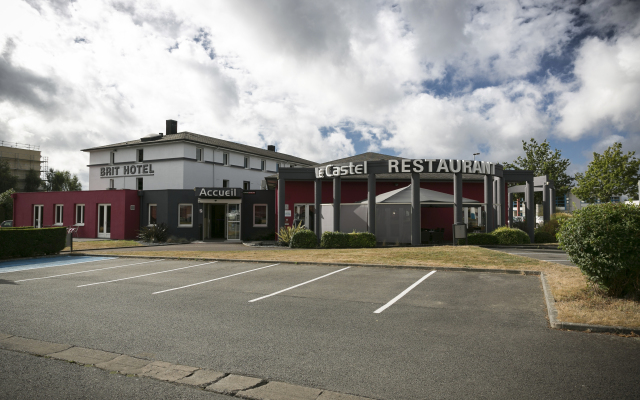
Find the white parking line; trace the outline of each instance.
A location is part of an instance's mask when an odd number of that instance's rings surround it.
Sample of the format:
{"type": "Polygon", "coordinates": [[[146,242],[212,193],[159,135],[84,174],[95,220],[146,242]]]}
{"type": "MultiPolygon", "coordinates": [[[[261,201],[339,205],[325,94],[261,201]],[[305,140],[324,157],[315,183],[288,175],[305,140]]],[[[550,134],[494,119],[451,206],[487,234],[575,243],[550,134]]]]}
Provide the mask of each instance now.
{"type": "Polygon", "coordinates": [[[386,304],[375,311],[373,312],[376,313],[380,313],[390,306],[394,304],[394,303],[405,295],[423,281],[436,272],[435,270],[427,274],[409,287],[402,292],[386,304]]]}
{"type": "Polygon", "coordinates": [[[76,274],[105,270],[124,267],[143,264],[156,262],[165,260],[160,258],[160,260],[156,260],[125,265],[109,267],[97,269],[82,271],[70,273],[56,275],[36,278],[32,278],[14,281],[15,282],[21,282],[35,280],[45,279],[76,274]]]}
{"type": "Polygon", "coordinates": [[[217,263],[217,261],[213,261],[215,262],[212,262],[201,264],[184,267],[168,270],[146,274],[130,277],[118,279],[107,281],[99,282],[77,286],[78,288],[83,287],[95,285],[108,283],[126,280],[131,279],[148,276],[158,274],[175,271],[180,270],[191,268],[199,266],[206,265],[214,263],[217,263]]]}
{"type": "Polygon", "coordinates": [[[205,281],[187,285],[181,287],[173,288],[156,292],[152,293],[153,294],[157,294],[176,290],[190,287],[207,283],[227,278],[247,273],[279,265],[279,263],[262,267],[242,272],[226,276],[213,279],[205,281]]]}
{"type": "Polygon", "coordinates": [[[313,279],[293,286],[273,293],[268,295],[263,296],[249,301],[249,302],[253,302],[266,298],[273,296],[278,294],[298,287],[334,274],[345,270],[350,268],[351,267],[347,267],[327,274],[313,279]]]}

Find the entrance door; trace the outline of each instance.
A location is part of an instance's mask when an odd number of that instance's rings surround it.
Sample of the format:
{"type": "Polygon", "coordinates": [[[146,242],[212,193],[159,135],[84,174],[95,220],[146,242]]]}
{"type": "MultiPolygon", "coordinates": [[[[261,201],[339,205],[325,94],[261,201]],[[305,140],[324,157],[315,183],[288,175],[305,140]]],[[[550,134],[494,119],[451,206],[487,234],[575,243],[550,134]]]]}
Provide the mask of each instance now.
{"type": "Polygon", "coordinates": [[[227,240],[240,240],[240,204],[227,204],[227,240]]]}
{"type": "Polygon", "coordinates": [[[35,205],[34,207],[34,211],[33,226],[36,228],[42,228],[42,227],[43,205],[35,205]]]}
{"type": "Polygon", "coordinates": [[[98,209],[98,238],[110,238],[111,206],[110,204],[99,204],[98,209]]]}
{"type": "Polygon", "coordinates": [[[210,204],[211,209],[210,238],[215,239],[225,239],[225,218],[226,204],[210,204]]]}
{"type": "Polygon", "coordinates": [[[297,226],[301,221],[303,226],[312,231],[315,231],[315,204],[294,204],[294,226],[297,226]]]}

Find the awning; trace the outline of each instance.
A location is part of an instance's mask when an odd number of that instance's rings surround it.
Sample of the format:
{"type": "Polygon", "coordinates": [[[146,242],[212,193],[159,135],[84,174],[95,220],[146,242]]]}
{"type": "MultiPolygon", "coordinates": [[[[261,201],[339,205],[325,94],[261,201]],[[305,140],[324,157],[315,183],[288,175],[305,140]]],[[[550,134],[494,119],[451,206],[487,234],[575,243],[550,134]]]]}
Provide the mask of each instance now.
{"type": "MultiPolygon", "coordinates": [[[[376,196],[376,204],[411,204],[411,185],[382,194],[376,196]]],[[[453,195],[427,189],[420,188],[420,203],[428,205],[454,205],[454,197],[453,195]]],[[[463,197],[462,200],[463,205],[477,206],[484,205],[481,202],[463,197]]],[[[369,200],[364,200],[359,203],[367,203],[369,200]]]]}

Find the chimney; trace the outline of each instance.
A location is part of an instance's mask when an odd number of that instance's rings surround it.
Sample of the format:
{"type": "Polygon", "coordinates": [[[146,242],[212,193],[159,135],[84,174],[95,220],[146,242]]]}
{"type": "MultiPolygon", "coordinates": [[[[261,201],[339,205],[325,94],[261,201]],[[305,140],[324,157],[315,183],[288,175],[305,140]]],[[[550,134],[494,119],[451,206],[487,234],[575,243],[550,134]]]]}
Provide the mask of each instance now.
{"type": "Polygon", "coordinates": [[[166,120],[166,135],[177,134],[177,121],[173,120],[166,120]]]}
{"type": "Polygon", "coordinates": [[[275,145],[268,145],[268,146],[267,150],[270,151],[271,151],[275,152],[276,150],[276,149],[275,145]]]}

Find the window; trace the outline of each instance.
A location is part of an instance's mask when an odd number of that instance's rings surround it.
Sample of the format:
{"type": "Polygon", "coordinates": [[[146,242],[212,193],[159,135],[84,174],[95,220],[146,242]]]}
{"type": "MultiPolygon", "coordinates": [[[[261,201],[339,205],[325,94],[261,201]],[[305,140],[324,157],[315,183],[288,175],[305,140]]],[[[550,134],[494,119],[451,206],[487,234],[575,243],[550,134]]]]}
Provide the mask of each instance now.
{"type": "Polygon", "coordinates": [[[55,225],[62,225],[63,223],[63,205],[61,204],[56,204],[55,207],[55,225]]]}
{"type": "Polygon", "coordinates": [[[143,178],[139,177],[140,178],[136,178],[136,184],[137,190],[143,190],[143,178]]]}
{"type": "Polygon", "coordinates": [[[76,211],[75,216],[76,214],[75,223],[77,225],[84,225],[85,205],[83,204],[76,204],[76,211]]]}
{"type": "Polygon", "coordinates": [[[109,182],[109,188],[111,189],[115,188],[114,179],[110,179],[109,182]]]}
{"type": "Polygon", "coordinates": [[[254,204],[253,208],[254,220],[253,227],[267,227],[267,204],[254,204]]]}
{"type": "Polygon", "coordinates": [[[223,153],[223,165],[229,165],[229,154],[227,153],[223,153]]]}
{"type": "Polygon", "coordinates": [[[248,181],[244,181],[243,184],[243,190],[250,190],[250,182],[248,181]]]}
{"type": "Polygon", "coordinates": [[[193,204],[179,204],[179,218],[178,227],[193,227],[193,204]]]}
{"type": "Polygon", "coordinates": [[[223,180],[223,188],[225,188],[229,187],[229,180],[223,180]]]}
{"type": "Polygon", "coordinates": [[[266,170],[266,162],[265,160],[261,160],[261,170],[264,171],[266,170]]]}
{"type": "Polygon", "coordinates": [[[143,162],[144,158],[143,149],[137,149],[137,162],[143,162]]]}
{"type": "Polygon", "coordinates": [[[149,212],[148,213],[149,216],[148,221],[148,225],[153,225],[157,224],[157,205],[155,204],[149,204],[148,207],[149,212]]]}
{"type": "Polygon", "coordinates": [[[244,168],[247,169],[250,167],[249,161],[249,157],[244,157],[244,168]]]}
{"type": "Polygon", "coordinates": [[[112,164],[112,166],[115,162],[115,152],[111,152],[110,155],[110,164],[112,164]]]}
{"type": "Polygon", "coordinates": [[[201,162],[203,162],[203,152],[204,152],[203,148],[197,148],[196,151],[196,161],[201,162]]]}
{"type": "Polygon", "coordinates": [[[279,171],[280,165],[280,163],[276,163],[276,171],[279,171]]]}

